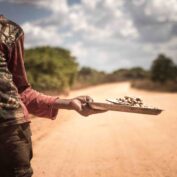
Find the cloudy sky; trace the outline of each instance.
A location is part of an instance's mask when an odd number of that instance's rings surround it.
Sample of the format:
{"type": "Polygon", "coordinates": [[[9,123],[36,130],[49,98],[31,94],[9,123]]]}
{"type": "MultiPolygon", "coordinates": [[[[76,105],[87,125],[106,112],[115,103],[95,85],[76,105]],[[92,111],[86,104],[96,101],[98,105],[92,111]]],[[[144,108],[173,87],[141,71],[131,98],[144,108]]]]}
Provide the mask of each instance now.
{"type": "Polygon", "coordinates": [[[37,0],[0,0],[0,14],[4,15],[8,18],[20,24],[25,32],[25,47],[28,48],[36,46],[48,45],[53,46],[59,46],[69,48],[82,66],[90,66],[100,70],[111,71],[121,67],[128,68],[136,66],[141,66],[145,68],[149,68],[153,59],[160,53],[164,53],[168,56],[173,58],[177,64],[177,0],[37,0]]]}

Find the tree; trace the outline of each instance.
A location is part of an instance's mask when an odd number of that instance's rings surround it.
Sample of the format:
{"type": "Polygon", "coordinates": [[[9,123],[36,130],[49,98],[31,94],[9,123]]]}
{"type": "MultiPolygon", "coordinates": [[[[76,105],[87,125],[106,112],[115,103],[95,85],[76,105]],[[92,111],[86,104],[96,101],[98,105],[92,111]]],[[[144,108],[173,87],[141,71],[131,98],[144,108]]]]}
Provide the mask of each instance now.
{"type": "Polygon", "coordinates": [[[106,74],[105,72],[101,71],[99,71],[95,69],[88,67],[82,67],[79,72],[78,75],[77,81],[82,84],[85,85],[94,85],[99,84],[105,82],[106,74]]]}
{"type": "Polygon", "coordinates": [[[154,60],[152,65],[151,68],[151,78],[153,81],[157,81],[163,83],[167,81],[168,80],[175,80],[176,76],[176,71],[175,67],[176,67],[171,58],[164,56],[166,55],[161,54],[159,55],[158,55],[157,59],[154,60]]]}
{"type": "Polygon", "coordinates": [[[132,67],[134,68],[126,69],[120,69],[116,70],[109,74],[108,79],[109,77],[109,81],[115,82],[116,81],[123,81],[130,80],[143,79],[148,77],[149,72],[140,67],[132,67]]]}
{"type": "Polygon", "coordinates": [[[71,54],[70,51],[62,48],[56,47],[50,47],[47,46],[43,47],[39,47],[26,50],[25,51],[25,63],[27,71],[28,78],[31,84],[35,89],[40,90],[55,90],[62,91],[71,87],[74,83],[78,70],[78,65],[74,58],[71,54]]]}

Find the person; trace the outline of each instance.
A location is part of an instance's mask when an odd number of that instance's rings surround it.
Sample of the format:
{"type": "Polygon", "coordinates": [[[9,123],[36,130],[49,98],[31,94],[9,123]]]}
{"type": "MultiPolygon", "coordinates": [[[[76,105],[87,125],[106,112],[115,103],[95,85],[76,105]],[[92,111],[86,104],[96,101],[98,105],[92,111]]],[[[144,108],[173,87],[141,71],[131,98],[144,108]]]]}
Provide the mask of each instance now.
{"type": "Polygon", "coordinates": [[[93,102],[92,98],[88,96],[79,96],[75,98],[67,99],[62,99],[57,96],[52,96],[46,95],[35,90],[31,86],[27,79],[24,63],[24,33],[22,28],[16,23],[8,19],[8,18],[1,14],[0,17],[0,177],[32,177],[33,171],[30,162],[33,156],[32,148],[30,124],[29,113],[41,117],[45,117],[54,120],[56,117],[59,109],[63,109],[74,110],[83,116],[87,116],[98,113],[103,112],[92,109],[88,106],[88,102],[93,102]]]}

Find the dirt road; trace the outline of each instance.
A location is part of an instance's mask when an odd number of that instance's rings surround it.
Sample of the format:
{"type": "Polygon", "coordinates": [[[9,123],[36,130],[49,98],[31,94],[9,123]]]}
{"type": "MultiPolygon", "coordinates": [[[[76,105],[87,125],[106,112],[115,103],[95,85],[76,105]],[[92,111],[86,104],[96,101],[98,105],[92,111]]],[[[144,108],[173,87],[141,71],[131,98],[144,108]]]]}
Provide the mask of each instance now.
{"type": "Polygon", "coordinates": [[[72,92],[71,97],[78,95],[83,95],[87,94],[93,97],[97,101],[101,101],[109,97],[121,97],[125,95],[141,97],[145,103],[159,107],[165,110],[160,116],[151,116],[145,115],[115,112],[109,112],[85,118],[72,111],[66,111],[60,110],[57,119],[53,121],[42,119],[35,119],[32,124],[34,149],[34,158],[32,162],[34,171],[34,177],[177,177],[177,94],[158,93],[139,91],[130,88],[128,83],[121,83],[119,84],[111,84],[99,86],[72,92]]]}

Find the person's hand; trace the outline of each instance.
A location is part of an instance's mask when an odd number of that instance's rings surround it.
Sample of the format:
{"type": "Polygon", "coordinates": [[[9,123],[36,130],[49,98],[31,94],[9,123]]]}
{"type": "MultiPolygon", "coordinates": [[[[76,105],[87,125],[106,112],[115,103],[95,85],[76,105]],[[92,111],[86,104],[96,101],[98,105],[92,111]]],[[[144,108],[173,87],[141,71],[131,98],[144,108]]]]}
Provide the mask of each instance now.
{"type": "Polygon", "coordinates": [[[107,111],[92,109],[89,105],[89,103],[93,102],[93,99],[89,96],[81,96],[71,99],[71,103],[70,103],[72,108],[76,111],[83,116],[87,117],[88,116],[94,114],[96,114],[105,112],[107,111]]]}
{"type": "Polygon", "coordinates": [[[79,96],[77,97],[76,97],[72,99],[71,100],[70,104],[72,108],[78,112],[81,112],[82,111],[84,107],[86,107],[87,104],[94,101],[93,100],[90,96],[79,96]]]}
{"type": "Polygon", "coordinates": [[[83,116],[89,116],[89,115],[101,113],[105,112],[107,111],[98,110],[94,109],[89,106],[89,103],[93,102],[93,99],[89,96],[80,96],[70,99],[57,99],[56,102],[54,106],[54,108],[59,109],[63,109],[74,110],[76,111],[83,116]]]}

